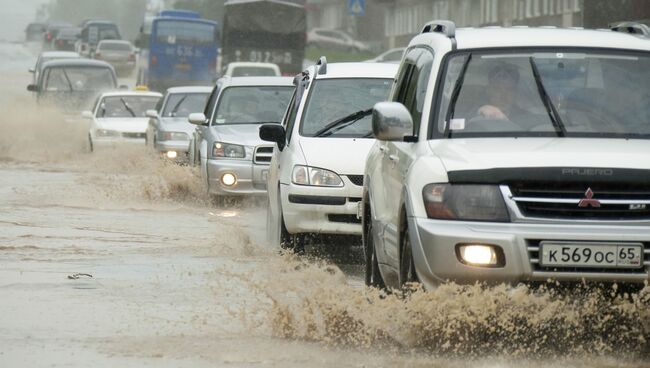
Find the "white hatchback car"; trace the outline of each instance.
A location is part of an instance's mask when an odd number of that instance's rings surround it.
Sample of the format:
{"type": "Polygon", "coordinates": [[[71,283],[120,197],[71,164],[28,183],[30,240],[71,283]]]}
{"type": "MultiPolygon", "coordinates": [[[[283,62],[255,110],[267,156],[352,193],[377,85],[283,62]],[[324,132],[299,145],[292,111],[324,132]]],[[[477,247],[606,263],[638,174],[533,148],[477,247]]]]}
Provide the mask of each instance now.
{"type": "Polygon", "coordinates": [[[102,93],[96,100],[91,111],[83,111],[81,116],[91,121],[88,136],[89,150],[93,151],[101,146],[104,147],[109,146],[113,147],[119,144],[140,144],[144,146],[149,119],[146,115],[146,111],[154,108],[162,96],[160,93],[154,92],[126,91],[117,91],[102,93]]]}
{"type": "Polygon", "coordinates": [[[304,233],[361,235],[361,225],[357,215],[357,204],[361,199],[365,158],[374,142],[370,116],[374,104],[387,99],[398,65],[384,64],[352,63],[327,64],[323,59],[295,78],[296,89],[282,125],[266,124],[260,127],[260,138],[276,143],[268,175],[268,190],[269,200],[267,228],[269,239],[273,244],[300,250],[304,242],[304,233]]]}

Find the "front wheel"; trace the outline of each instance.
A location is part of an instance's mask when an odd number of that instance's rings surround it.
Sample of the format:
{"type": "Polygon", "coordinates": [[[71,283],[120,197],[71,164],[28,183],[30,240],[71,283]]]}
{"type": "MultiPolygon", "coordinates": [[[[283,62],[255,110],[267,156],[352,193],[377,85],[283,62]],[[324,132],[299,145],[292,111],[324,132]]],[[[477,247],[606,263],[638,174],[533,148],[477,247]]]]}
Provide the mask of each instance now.
{"type": "Polygon", "coordinates": [[[372,220],[369,218],[370,214],[369,211],[366,215],[367,219],[367,223],[364,228],[365,230],[363,236],[363,244],[365,256],[365,285],[380,288],[385,288],[385,284],[381,275],[378,264],[378,260],[376,254],[376,249],[374,244],[372,220]]]}
{"type": "Polygon", "coordinates": [[[415,269],[413,257],[411,241],[410,239],[408,225],[405,225],[405,228],[402,234],[401,239],[400,265],[399,270],[399,284],[402,289],[411,289],[419,284],[419,280],[415,269]]]}

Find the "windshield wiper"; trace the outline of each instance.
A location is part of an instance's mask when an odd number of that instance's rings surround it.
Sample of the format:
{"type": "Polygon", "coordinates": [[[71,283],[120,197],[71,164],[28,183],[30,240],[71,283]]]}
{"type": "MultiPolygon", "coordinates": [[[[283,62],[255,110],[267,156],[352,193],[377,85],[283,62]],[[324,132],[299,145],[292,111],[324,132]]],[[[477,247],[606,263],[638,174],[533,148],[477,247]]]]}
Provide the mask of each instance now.
{"type": "Polygon", "coordinates": [[[187,97],[187,95],[184,95],[174,106],[174,107],[170,113],[170,116],[175,117],[175,115],[178,110],[180,106],[185,100],[187,97]]]}
{"type": "Polygon", "coordinates": [[[65,78],[69,85],[70,91],[71,92],[75,91],[74,90],[73,86],[69,77],[67,73],[64,68],[62,69],[61,69],[65,78]]]}
{"type": "Polygon", "coordinates": [[[462,86],[464,82],[465,75],[469,64],[472,58],[472,54],[469,53],[463,65],[455,84],[450,100],[449,105],[445,119],[445,127],[444,136],[448,138],[451,136],[451,131],[450,127],[451,123],[451,119],[453,118],[455,110],[455,106],[460,94],[462,86]]]}
{"type": "Polygon", "coordinates": [[[547,111],[548,114],[558,136],[558,137],[562,137],[566,136],[566,129],[564,124],[561,119],[560,115],[554,105],[544,86],[538,69],[533,57],[531,56],[529,59],[535,81],[537,85],[538,91],[547,111]]]}
{"type": "Polygon", "coordinates": [[[133,116],[131,117],[136,117],[136,113],[134,111],[128,104],[124,99],[124,98],[121,97],[120,100],[123,104],[128,112],[133,116]]]}
{"type": "Polygon", "coordinates": [[[339,130],[344,128],[352,124],[366,116],[370,115],[372,112],[372,108],[365,110],[361,110],[350,114],[336,120],[328,124],[324,127],[313,134],[314,137],[321,137],[328,136],[339,130]]]}

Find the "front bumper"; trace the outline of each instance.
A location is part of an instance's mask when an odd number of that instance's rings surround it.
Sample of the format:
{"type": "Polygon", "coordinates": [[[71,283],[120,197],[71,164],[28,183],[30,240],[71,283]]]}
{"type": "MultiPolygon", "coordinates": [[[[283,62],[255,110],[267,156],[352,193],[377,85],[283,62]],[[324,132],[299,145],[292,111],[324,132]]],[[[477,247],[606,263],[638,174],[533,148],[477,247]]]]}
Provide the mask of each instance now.
{"type": "Polygon", "coordinates": [[[344,187],[326,187],[304,186],[292,184],[282,186],[281,190],[282,202],[282,214],[288,231],[293,234],[302,233],[335,234],[362,235],[361,221],[357,218],[358,204],[361,200],[362,194],[362,186],[357,186],[343,175],[344,187]]]}
{"type": "Polygon", "coordinates": [[[94,137],[93,140],[93,149],[108,148],[118,148],[121,146],[136,146],[138,145],[145,146],[145,138],[136,138],[114,137],[94,137]]]}
{"type": "Polygon", "coordinates": [[[207,173],[209,189],[209,193],[220,195],[265,195],[267,192],[267,185],[268,165],[263,165],[255,164],[251,161],[247,160],[217,159],[207,159],[207,173]],[[228,186],[222,183],[221,178],[226,174],[231,174],[236,177],[236,181],[234,185],[228,186]]]}
{"type": "Polygon", "coordinates": [[[444,221],[410,217],[409,222],[411,241],[417,274],[425,287],[430,288],[445,281],[469,284],[476,282],[498,283],[541,282],[552,280],[572,282],[590,281],[599,282],[622,282],[641,283],[650,280],[650,228],[639,226],[608,226],[581,224],[577,225],[500,223],[481,223],[454,221],[444,221]],[[632,242],[644,244],[643,267],[638,269],[609,269],[545,268],[539,264],[538,246],[540,241],[547,240],[585,242],[632,242]],[[458,260],[455,248],[459,243],[474,243],[496,245],[502,249],[505,260],[505,266],[496,268],[489,268],[466,265],[458,260]]]}

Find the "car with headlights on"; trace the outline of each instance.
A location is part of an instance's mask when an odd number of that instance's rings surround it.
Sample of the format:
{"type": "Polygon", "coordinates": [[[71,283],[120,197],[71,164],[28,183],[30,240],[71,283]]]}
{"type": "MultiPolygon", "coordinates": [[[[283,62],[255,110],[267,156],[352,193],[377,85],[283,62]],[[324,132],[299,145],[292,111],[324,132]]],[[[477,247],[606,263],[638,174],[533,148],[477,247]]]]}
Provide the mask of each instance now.
{"type": "Polygon", "coordinates": [[[306,234],[361,235],[361,223],[357,216],[357,204],[361,199],[365,158],[374,142],[370,121],[370,114],[375,103],[386,100],[392,87],[397,68],[396,64],[344,63],[327,64],[324,57],[296,78],[296,90],[282,124],[265,124],[260,129],[260,138],[275,143],[268,175],[268,189],[267,232],[269,241],[273,244],[298,251],[303,249],[306,234]]]}
{"type": "Polygon", "coordinates": [[[463,284],[486,283],[562,283],[613,284],[642,288],[650,278],[650,110],[647,102],[650,95],[650,44],[644,37],[606,30],[538,28],[489,28],[457,29],[451,21],[437,21],[427,24],[421,33],[413,38],[405,52],[389,102],[376,104],[373,113],[373,132],[378,140],[367,157],[362,206],[367,285],[398,288],[415,281],[429,290],[447,281],[463,284]]]}
{"type": "Polygon", "coordinates": [[[180,162],[187,162],[190,143],[190,139],[196,127],[188,122],[189,113],[203,110],[213,87],[203,86],[170,87],[159,102],[155,109],[149,110],[146,113],[149,118],[146,138],[149,145],[158,153],[166,158],[180,162]]]}
{"type": "Polygon", "coordinates": [[[292,77],[225,77],[218,81],[211,94],[203,113],[190,114],[189,121],[197,125],[191,145],[191,161],[199,165],[201,174],[208,191],[218,203],[228,196],[266,195],[266,179],[273,146],[260,140],[258,131],[260,124],[271,122],[279,123],[285,111],[294,88],[292,77]]]}
{"type": "Polygon", "coordinates": [[[82,112],[82,117],[90,121],[90,126],[88,134],[88,147],[91,152],[99,148],[112,147],[116,148],[124,144],[145,145],[146,132],[149,119],[146,115],[146,111],[154,108],[162,97],[160,93],[154,92],[132,91],[117,91],[102,93],[96,100],[91,110],[82,112]]]}

